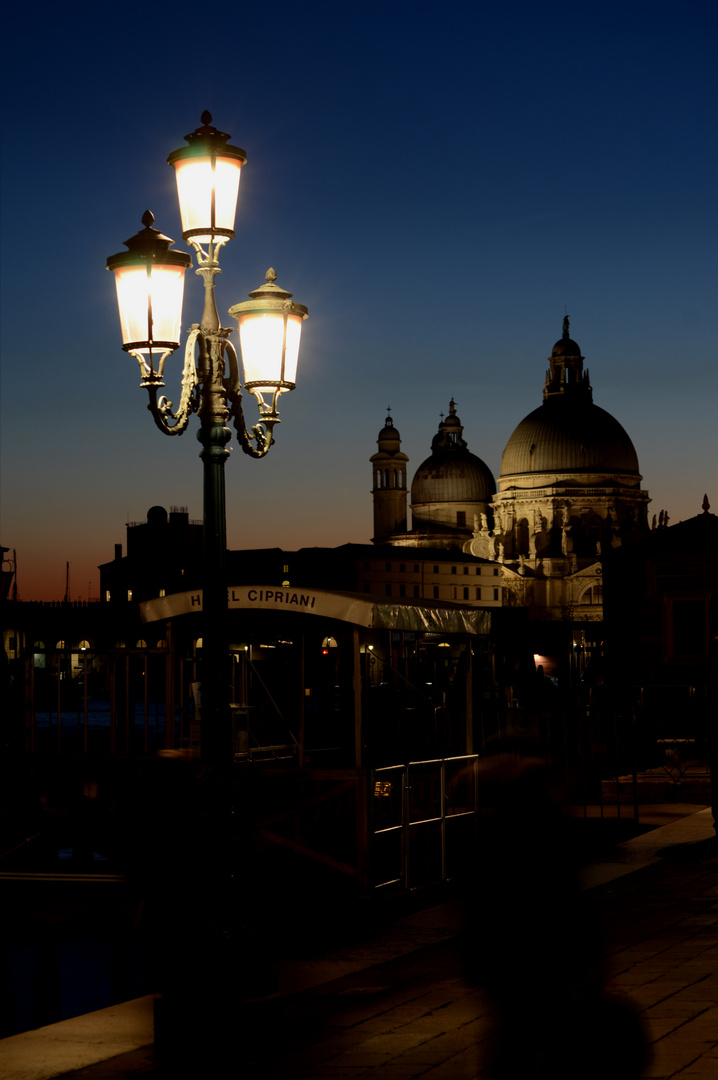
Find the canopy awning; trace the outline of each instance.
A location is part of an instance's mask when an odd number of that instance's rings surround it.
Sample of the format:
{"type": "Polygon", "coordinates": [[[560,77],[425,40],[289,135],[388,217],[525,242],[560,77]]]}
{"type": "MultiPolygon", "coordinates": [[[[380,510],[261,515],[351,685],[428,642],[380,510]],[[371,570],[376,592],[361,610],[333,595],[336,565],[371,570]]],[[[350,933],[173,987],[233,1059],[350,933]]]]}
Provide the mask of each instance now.
{"type": "MultiPolygon", "coordinates": [[[[257,610],[281,613],[300,613],[335,619],[364,627],[449,634],[454,633],[485,635],[490,631],[490,612],[456,605],[397,599],[384,601],[366,596],[324,590],[254,585],[243,585],[228,588],[228,606],[230,610],[257,610]]],[[[154,622],[202,610],[202,589],[152,599],[139,604],[143,622],[154,622]]]]}

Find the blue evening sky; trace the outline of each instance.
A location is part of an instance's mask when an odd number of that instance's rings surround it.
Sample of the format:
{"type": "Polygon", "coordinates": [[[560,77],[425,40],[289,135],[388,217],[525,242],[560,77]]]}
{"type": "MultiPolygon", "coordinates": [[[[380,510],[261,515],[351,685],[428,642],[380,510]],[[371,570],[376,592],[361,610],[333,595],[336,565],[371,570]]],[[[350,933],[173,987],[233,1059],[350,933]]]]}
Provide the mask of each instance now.
{"type": "MultiPolygon", "coordinates": [[[[503,448],[519,421],[540,403],[547,360],[566,311],[591,373],[595,401],[617,417],[634,441],[653,513],[665,508],[674,522],[699,512],[704,491],[718,510],[716,149],[718,6],[704,2],[653,2],[378,3],[129,3],[121,5],[27,3],[5,15],[2,217],[2,543],[17,551],[20,598],[60,599],[69,560],[73,600],[99,596],[98,564],[111,559],[128,521],[143,520],[150,505],[187,506],[192,518],[201,518],[201,470],[195,423],[182,438],[166,439],[152,424],[134,361],[121,351],[113,281],[104,264],[138,228],[145,208],[183,250],[169,153],[198,125],[204,108],[246,153],[235,239],[225,251],[217,298],[222,317],[275,267],[279,282],[308,307],[297,391],[283,398],[282,421],[270,457],[256,463],[235,449],[227,466],[228,540],[231,547],[332,545],[371,539],[370,459],[389,404],[413,471],[427,455],[441,413],[454,395],[469,446],[498,475],[503,448]]],[[[184,326],[201,317],[202,285],[192,272],[186,280],[184,326]]],[[[168,396],[178,400],[180,353],[167,365],[168,396]]]]}

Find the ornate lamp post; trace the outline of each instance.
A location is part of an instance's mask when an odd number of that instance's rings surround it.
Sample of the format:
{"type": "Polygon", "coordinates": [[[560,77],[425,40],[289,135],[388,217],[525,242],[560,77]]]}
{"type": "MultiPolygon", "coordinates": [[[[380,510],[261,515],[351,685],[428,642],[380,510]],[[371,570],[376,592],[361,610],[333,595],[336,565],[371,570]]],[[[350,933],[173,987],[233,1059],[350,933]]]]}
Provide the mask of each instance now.
{"type": "Polygon", "coordinates": [[[171,249],[172,241],[152,227],[154,218],[148,210],[141,220],[145,228],[124,244],[129,250],[110,257],[106,265],[115,275],[124,349],[139,360],[142,386],[149,391],[149,409],[157,426],[166,436],[184,433],[194,412],[200,419],[198,438],[202,445],[204,546],[203,550],[202,760],[210,762],[231,762],[231,722],[228,693],[225,465],[231,433],[226,423],[232,418],[243,451],[253,457],[263,457],[272,445],[280,395],[294,388],[302,322],[308,315],[307,308],[290,300],[292,295],[275,284],[275,270],[268,270],[265,285],[250,293],[250,300],[234,305],[229,313],[238,319],[245,389],[257,399],[259,420],[249,430],[244,417],[238,355],[228,338],[232,328],[221,327],[215,299],[215,277],[219,272],[219,251],[233,237],[241,168],[247,160],[244,151],[228,144],[229,135],[212,127],[210,112],[204,112],[201,127],[185,137],[188,145],[169,154],[168,162],[175,170],[184,238],[197,254],[197,274],[203,278],[205,296],[201,322],[191,325],[185,351],[178,409],[163,393],[165,359],[179,347],[184,274],[191,263],[190,255],[171,249]]]}

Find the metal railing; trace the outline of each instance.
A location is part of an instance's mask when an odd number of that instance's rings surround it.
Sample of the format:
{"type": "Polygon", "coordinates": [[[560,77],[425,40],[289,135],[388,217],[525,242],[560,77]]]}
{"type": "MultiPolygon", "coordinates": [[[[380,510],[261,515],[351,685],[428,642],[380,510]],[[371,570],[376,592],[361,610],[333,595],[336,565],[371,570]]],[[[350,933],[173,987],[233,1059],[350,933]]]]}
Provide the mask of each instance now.
{"type": "Polygon", "coordinates": [[[478,810],[478,755],[465,755],[455,757],[420,761],[372,769],[370,776],[370,841],[371,889],[412,889],[449,880],[455,877],[474,840],[478,810]]]}

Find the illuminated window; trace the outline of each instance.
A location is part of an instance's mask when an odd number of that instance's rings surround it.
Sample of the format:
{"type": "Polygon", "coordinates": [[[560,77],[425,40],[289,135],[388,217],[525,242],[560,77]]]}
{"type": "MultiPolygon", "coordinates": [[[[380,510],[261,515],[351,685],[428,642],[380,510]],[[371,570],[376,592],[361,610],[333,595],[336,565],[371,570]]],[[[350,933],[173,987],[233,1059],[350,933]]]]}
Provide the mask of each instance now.
{"type": "Polygon", "coordinates": [[[165,588],[160,588],[159,593],[159,597],[164,597],[166,596],[166,592],[165,588]]]}
{"type": "Polygon", "coordinates": [[[133,595],[132,590],[128,588],[127,593],[127,599],[128,601],[132,601],[133,595]]]}

